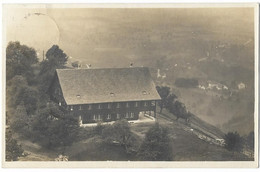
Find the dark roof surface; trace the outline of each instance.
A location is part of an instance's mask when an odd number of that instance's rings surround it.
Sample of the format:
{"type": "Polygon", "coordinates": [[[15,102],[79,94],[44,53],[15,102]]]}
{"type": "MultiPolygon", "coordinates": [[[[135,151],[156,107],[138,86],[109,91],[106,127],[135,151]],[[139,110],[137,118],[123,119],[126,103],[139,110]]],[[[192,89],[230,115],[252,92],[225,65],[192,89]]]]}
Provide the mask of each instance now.
{"type": "Polygon", "coordinates": [[[154,83],[152,79],[148,68],[144,67],[134,67],[132,68],[112,68],[90,69],[57,69],[57,74],[65,100],[68,105],[79,104],[87,104],[107,102],[139,101],[144,100],[157,100],[161,99],[157,91],[154,83]]]}

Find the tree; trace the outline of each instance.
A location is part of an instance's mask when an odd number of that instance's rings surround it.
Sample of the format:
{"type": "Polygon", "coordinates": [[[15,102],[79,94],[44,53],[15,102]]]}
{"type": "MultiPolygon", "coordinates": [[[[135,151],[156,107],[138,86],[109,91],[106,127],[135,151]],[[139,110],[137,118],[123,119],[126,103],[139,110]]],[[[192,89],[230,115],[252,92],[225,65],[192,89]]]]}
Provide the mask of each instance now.
{"type": "Polygon", "coordinates": [[[225,148],[230,151],[237,152],[241,152],[243,148],[243,140],[241,136],[236,132],[230,132],[226,134],[225,134],[224,138],[225,142],[225,148]]]}
{"type": "Polygon", "coordinates": [[[59,146],[68,146],[72,144],[77,138],[79,129],[78,120],[72,117],[64,115],[64,112],[61,111],[56,103],[50,102],[46,106],[39,109],[38,108],[38,113],[32,117],[31,128],[31,140],[36,141],[46,148],[51,149],[55,148],[59,146]]]}
{"type": "Polygon", "coordinates": [[[25,45],[21,45],[20,42],[9,42],[9,43],[6,49],[6,79],[9,80],[15,76],[16,75],[23,75],[27,80],[30,84],[33,80],[34,76],[33,72],[32,65],[37,63],[38,61],[37,54],[36,56],[36,51],[32,48],[28,47],[25,45]]]}
{"type": "Polygon", "coordinates": [[[52,80],[55,73],[55,70],[58,69],[64,68],[64,66],[66,63],[68,59],[68,57],[57,45],[53,45],[47,52],[46,54],[46,58],[45,60],[41,62],[40,66],[39,81],[37,82],[41,83],[41,87],[40,89],[44,92],[42,93],[46,93],[50,85],[52,80]]]}
{"type": "Polygon", "coordinates": [[[164,107],[169,110],[177,99],[177,96],[174,94],[172,93],[168,95],[165,101],[165,103],[164,107]]]}
{"type": "Polygon", "coordinates": [[[161,98],[161,101],[159,103],[160,109],[160,113],[162,113],[163,106],[164,108],[167,101],[167,98],[170,93],[170,88],[166,86],[162,86],[160,87],[161,86],[156,86],[156,88],[161,98]]]}
{"type": "Polygon", "coordinates": [[[152,161],[169,161],[173,159],[172,148],[172,144],[171,140],[169,136],[169,132],[168,128],[160,126],[157,122],[155,125],[150,128],[146,134],[145,138],[141,146],[139,151],[138,156],[141,159],[139,160],[152,161]]]}
{"type": "Polygon", "coordinates": [[[33,115],[35,112],[37,108],[38,98],[38,90],[35,88],[31,86],[29,86],[25,78],[26,77],[24,77],[20,75],[17,75],[8,81],[7,94],[7,105],[11,108],[15,109],[18,105],[22,104],[25,106],[27,114],[29,115],[33,115]]]}
{"type": "Polygon", "coordinates": [[[254,131],[250,132],[246,138],[246,142],[248,147],[252,150],[254,150],[254,131]]]}
{"type": "Polygon", "coordinates": [[[10,129],[7,129],[6,132],[6,156],[5,154],[6,161],[17,161],[18,157],[22,156],[23,152],[24,152],[21,146],[22,145],[18,145],[17,140],[16,140],[12,137],[12,133],[10,129]]]}
{"type": "Polygon", "coordinates": [[[20,133],[24,136],[26,136],[30,135],[29,128],[29,120],[30,120],[27,114],[26,109],[24,105],[25,104],[22,104],[18,105],[14,112],[13,112],[11,117],[9,118],[10,122],[10,126],[13,131],[20,133]]]}
{"type": "Polygon", "coordinates": [[[7,82],[6,92],[7,96],[6,99],[7,97],[7,106],[11,107],[16,108],[16,100],[17,96],[22,90],[23,89],[26,87],[28,87],[28,82],[27,84],[26,78],[20,75],[17,75],[8,81],[7,82]]]}
{"type": "Polygon", "coordinates": [[[60,49],[58,45],[53,45],[46,53],[46,60],[49,61],[49,62],[54,64],[57,68],[63,67],[66,63],[68,59],[68,56],[63,52],[64,51],[60,49]]]}
{"type": "Polygon", "coordinates": [[[176,101],[177,95],[175,99],[175,95],[171,96],[169,96],[166,106],[167,110],[178,118],[175,119],[178,120],[180,118],[185,119],[187,123],[189,119],[192,115],[193,114],[188,111],[183,103],[177,100],[176,101]]]}
{"type": "Polygon", "coordinates": [[[70,146],[77,138],[79,126],[78,125],[78,121],[74,119],[70,118],[65,118],[63,119],[53,120],[48,127],[46,133],[45,133],[47,137],[46,137],[48,140],[46,147],[51,149],[60,146],[70,146]]]}
{"type": "Polygon", "coordinates": [[[113,125],[104,127],[102,131],[102,136],[106,143],[117,143],[125,148],[126,152],[129,153],[129,152],[134,150],[135,148],[134,149],[135,138],[132,132],[131,132],[129,124],[127,120],[117,120],[113,125]]]}

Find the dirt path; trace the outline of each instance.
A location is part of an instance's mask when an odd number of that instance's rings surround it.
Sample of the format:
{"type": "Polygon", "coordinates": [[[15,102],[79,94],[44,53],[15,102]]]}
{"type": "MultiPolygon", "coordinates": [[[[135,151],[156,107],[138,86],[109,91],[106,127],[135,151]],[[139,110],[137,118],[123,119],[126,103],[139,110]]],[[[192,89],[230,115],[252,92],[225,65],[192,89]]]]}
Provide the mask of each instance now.
{"type": "Polygon", "coordinates": [[[54,152],[56,151],[50,151],[42,148],[41,146],[36,143],[31,142],[31,141],[20,138],[16,138],[19,144],[21,144],[23,149],[24,149],[24,154],[27,155],[23,157],[19,157],[19,161],[55,161],[53,160],[57,157],[57,153],[54,152]]]}
{"type": "Polygon", "coordinates": [[[203,128],[202,128],[196,123],[192,123],[192,120],[189,125],[189,126],[184,122],[180,121],[176,121],[168,116],[168,115],[163,113],[159,114],[158,112],[158,115],[169,123],[175,124],[180,126],[182,129],[195,135],[200,139],[201,139],[210,143],[210,144],[214,144],[219,146],[223,146],[223,144],[216,139],[223,139],[218,136],[213,134],[213,133],[207,131],[203,128]]]}

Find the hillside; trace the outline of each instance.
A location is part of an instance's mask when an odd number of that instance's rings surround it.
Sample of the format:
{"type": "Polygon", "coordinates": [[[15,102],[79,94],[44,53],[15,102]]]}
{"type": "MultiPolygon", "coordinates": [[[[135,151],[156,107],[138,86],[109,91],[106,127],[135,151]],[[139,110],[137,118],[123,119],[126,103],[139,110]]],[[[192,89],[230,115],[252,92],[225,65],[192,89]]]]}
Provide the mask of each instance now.
{"type": "MultiPolygon", "coordinates": [[[[192,117],[190,126],[183,121],[175,121],[175,117],[164,110],[162,114],[159,114],[157,119],[160,125],[168,127],[170,132],[170,137],[172,142],[174,161],[221,161],[252,160],[252,159],[240,153],[233,153],[228,151],[224,148],[212,142],[214,140],[212,136],[222,138],[223,134],[220,130],[194,116],[192,117]],[[191,126],[194,130],[191,131],[191,126]]],[[[126,153],[122,147],[118,145],[110,145],[104,144],[99,136],[95,135],[87,135],[93,128],[86,128],[81,131],[85,133],[85,137],[79,141],[75,142],[72,146],[60,148],[53,150],[43,150],[39,145],[23,140],[19,140],[28,155],[19,159],[22,161],[52,161],[62,153],[68,156],[70,161],[105,161],[109,160],[114,161],[136,161],[137,157],[126,153]]],[[[144,138],[146,133],[153,123],[139,123],[131,124],[131,130],[139,139],[139,143],[135,143],[139,145],[144,138]]]]}

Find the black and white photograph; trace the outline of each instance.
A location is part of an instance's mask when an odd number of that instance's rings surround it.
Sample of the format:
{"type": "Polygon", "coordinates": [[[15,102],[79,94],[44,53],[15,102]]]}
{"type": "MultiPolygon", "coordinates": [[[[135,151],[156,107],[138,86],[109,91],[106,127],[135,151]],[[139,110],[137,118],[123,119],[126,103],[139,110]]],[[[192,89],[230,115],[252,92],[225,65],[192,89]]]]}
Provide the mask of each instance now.
{"type": "Polygon", "coordinates": [[[51,167],[64,164],[70,167],[177,167],[186,165],[200,167],[215,163],[220,167],[227,167],[226,161],[237,167],[258,167],[258,82],[258,4],[216,4],[184,5],[172,4],[168,5],[136,4],[113,5],[103,4],[3,4],[2,46],[3,58],[3,123],[3,154],[2,162],[5,167],[51,167]],[[34,166],[38,162],[43,166],[34,166]]]}

